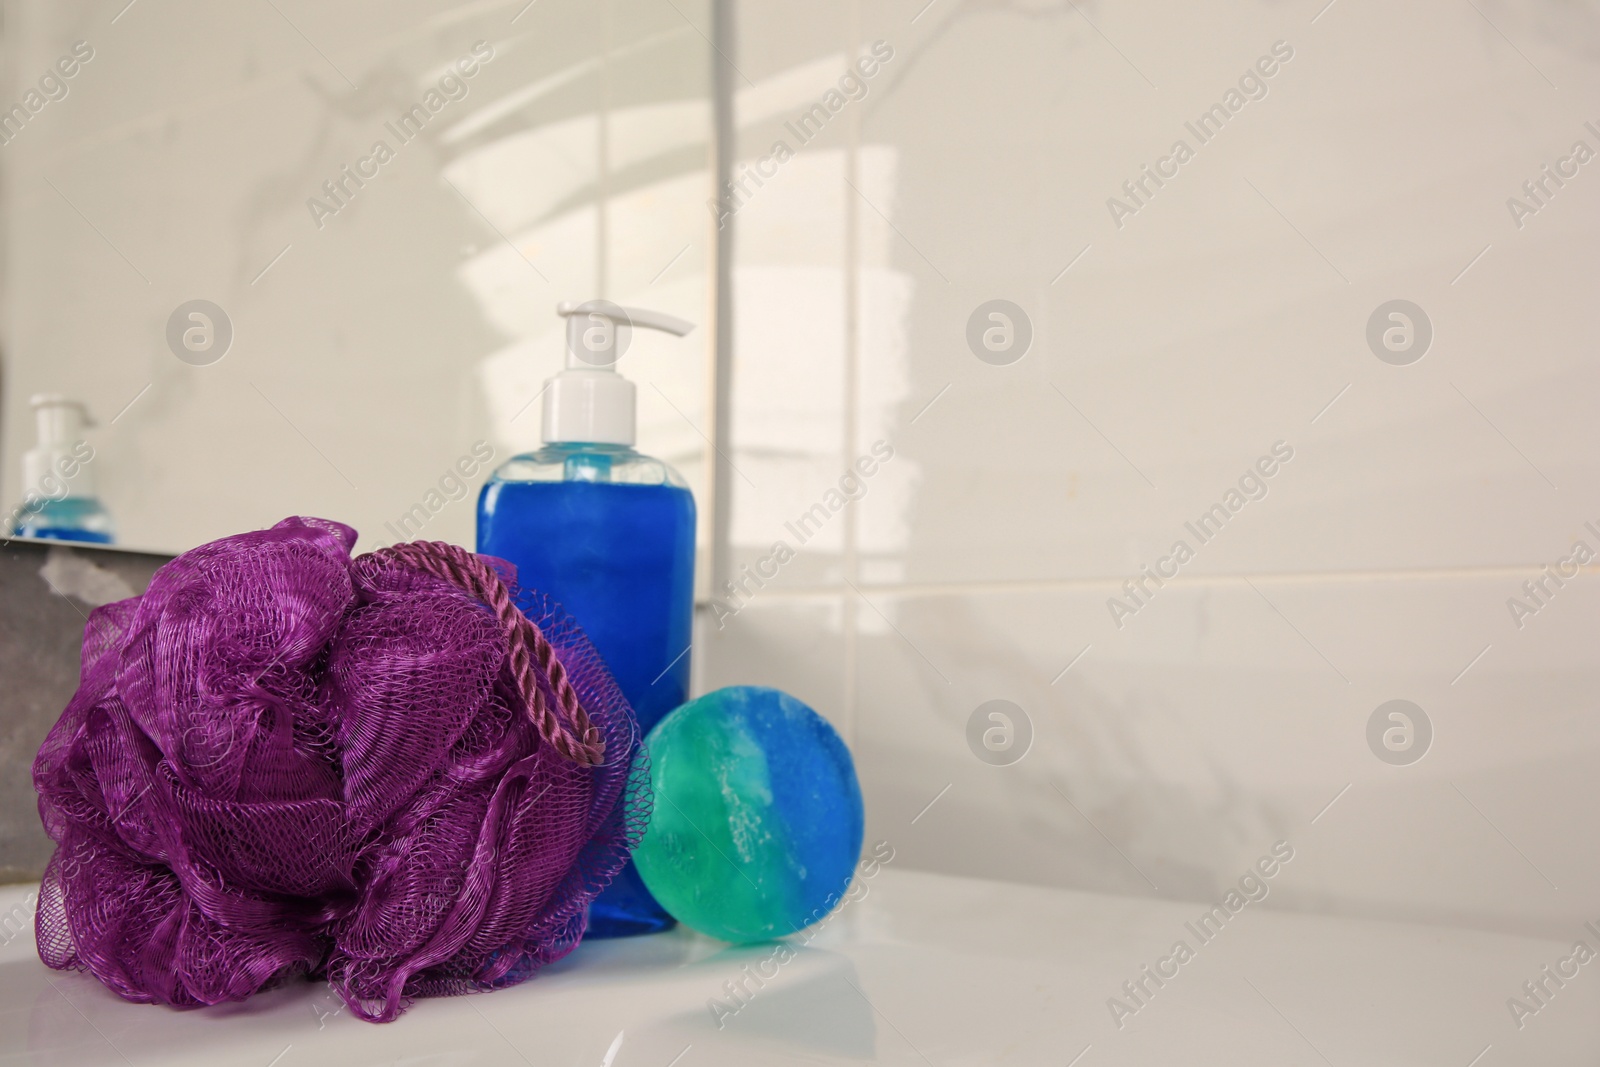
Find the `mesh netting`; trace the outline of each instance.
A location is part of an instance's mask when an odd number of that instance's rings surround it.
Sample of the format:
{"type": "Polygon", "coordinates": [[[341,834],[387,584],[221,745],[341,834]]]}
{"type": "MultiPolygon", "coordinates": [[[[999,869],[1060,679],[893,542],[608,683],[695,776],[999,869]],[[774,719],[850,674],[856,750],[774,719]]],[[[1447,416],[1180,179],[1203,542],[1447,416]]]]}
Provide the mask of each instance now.
{"type": "Polygon", "coordinates": [[[295,977],[326,978],[356,1013],[376,1021],[393,1020],[412,997],[463,993],[515,984],[573,949],[585,930],[587,904],[624,864],[648,817],[647,771],[631,764],[640,742],[633,714],[593,647],[570,617],[538,595],[508,593],[509,565],[445,546],[403,546],[351,559],[355,530],[322,519],[287,519],[275,527],[204,544],[163,566],[144,595],[95,609],[85,630],[81,686],[44,742],[33,768],[44,826],[58,846],[43,879],[36,922],[39,955],[49,967],[86,970],[125,999],[187,1007],[235,1001],[295,977]],[[475,567],[499,597],[467,592],[459,571],[475,567]],[[549,645],[530,656],[507,631],[518,624],[549,645]]]}

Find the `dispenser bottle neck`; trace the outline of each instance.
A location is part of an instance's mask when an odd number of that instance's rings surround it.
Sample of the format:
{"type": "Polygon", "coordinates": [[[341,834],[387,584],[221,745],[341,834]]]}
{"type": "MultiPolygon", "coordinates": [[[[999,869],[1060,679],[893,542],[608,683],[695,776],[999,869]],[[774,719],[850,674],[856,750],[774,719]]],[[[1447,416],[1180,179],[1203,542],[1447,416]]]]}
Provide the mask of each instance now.
{"type": "Polygon", "coordinates": [[[591,300],[580,304],[558,303],[557,312],[567,319],[565,369],[547,381],[543,399],[542,440],[548,444],[586,443],[632,447],[636,439],[636,390],[634,384],[616,372],[616,363],[627,349],[635,326],[656,329],[682,336],[694,328],[692,324],[664,313],[621,307],[604,300],[591,300]]]}

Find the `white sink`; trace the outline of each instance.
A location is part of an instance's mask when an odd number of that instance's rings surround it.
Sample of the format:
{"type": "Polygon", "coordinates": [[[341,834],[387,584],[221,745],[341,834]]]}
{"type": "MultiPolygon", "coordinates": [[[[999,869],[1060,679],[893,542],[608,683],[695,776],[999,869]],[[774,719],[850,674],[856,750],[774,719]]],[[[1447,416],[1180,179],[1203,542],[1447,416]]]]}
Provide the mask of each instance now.
{"type": "MultiPolygon", "coordinates": [[[[523,986],[486,995],[418,1001],[393,1025],[373,1025],[352,1018],[326,986],[304,983],[266,993],[244,1004],[189,1012],[123,1003],[87,976],[49,971],[36,959],[30,927],[0,947],[0,1063],[184,1065],[259,1067],[496,1064],[692,1067],[769,1064],[1029,1064],[1083,1067],[1167,1064],[1482,1067],[1583,1064],[1600,1062],[1600,962],[1583,966],[1518,1026],[1506,1001],[1572,952],[1572,944],[1445,927],[1318,917],[1245,906],[1204,943],[1191,928],[1209,906],[1074,892],[885,868],[809,942],[797,937],[785,963],[772,945],[732,948],[683,931],[623,941],[591,942],[523,986]],[[1192,949],[1192,959],[1162,963],[1180,939],[1192,949]],[[749,993],[734,1000],[723,983],[742,980],[749,993]],[[1144,966],[1177,972],[1157,986],[1144,966]],[[1137,1004],[1121,987],[1143,980],[1137,1004]]],[[[27,910],[28,886],[0,887],[0,918],[27,910]]],[[[1572,936],[1600,949],[1600,939],[1580,928],[1572,936]]]]}

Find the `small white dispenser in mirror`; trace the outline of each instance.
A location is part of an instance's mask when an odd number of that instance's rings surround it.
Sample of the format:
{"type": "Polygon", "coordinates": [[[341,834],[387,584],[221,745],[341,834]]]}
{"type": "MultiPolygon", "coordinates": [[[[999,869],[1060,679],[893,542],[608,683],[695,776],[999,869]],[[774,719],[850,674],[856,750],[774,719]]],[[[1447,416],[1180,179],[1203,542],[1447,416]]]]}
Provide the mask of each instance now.
{"type": "Polygon", "coordinates": [[[111,544],[115,538],[111,518],[96,494],[92,464],[96,453],[83,433],[93,423],[83,402],[55,394],[39,394],[31,398],[38,434],[37,444],[23,456],[23,499],[11,512],[6,530],[7,536],[102,544],[111,544]]]}

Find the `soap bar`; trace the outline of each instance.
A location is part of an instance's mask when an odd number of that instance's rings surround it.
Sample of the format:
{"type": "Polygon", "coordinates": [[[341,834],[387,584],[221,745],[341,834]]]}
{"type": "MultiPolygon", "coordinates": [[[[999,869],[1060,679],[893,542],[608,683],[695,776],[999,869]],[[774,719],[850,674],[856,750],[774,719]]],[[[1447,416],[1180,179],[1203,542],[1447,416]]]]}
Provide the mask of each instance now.
{"type": "Polygon", "coordinates": [[[649,733],[642,758],[649,758],[655,805],[648,830],[633,858],[647,888],[673,917],[691,928],[721,940],[743,943],[774,939],[798,931],[822,919],[845,894],[861,849],[865,821],[860,790],[850,753],[833,728],[809,706],[777,689],[741,686],[713,691],[672,711],[649,733]]]}

